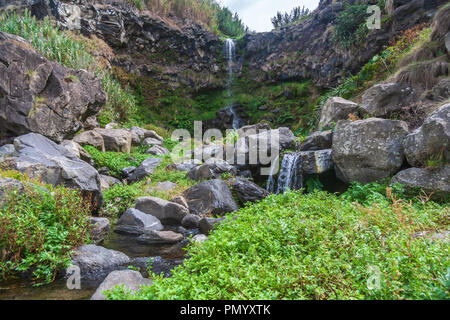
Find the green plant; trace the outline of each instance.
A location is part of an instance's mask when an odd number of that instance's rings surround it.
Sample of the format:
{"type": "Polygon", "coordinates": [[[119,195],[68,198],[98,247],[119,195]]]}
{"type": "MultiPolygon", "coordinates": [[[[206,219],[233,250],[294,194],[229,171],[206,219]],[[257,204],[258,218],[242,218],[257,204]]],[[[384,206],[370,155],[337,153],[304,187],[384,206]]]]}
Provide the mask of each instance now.
{"type": "Polygon", "coordinates": [[[342,45],[347,48],[351,47],[353,45],[364,36],[367,31],[367,27],[365,24],[366,16],[367,4],[356,4],[352,5],[347,5],[345,10],[337,17],[334,35],[334,40],[342,45]]]}
{"type": "Polygon", "coordinates": [[[317,176],[313,176],[307,178],[305,183],[307,188],[307,192],[309,192],[322,191],[324,186],[323,185],[319,178],[317,176]]]}
{"type": "MultiPolygon", "coordinates": [[[[27,182],[25,190],[20,192],[13,190],[6,195],[6,200],[0,208],[0,246],[3,250],[0,254],[0,273],[4,278],[22,272],[30,272],[35,280],[47,283],[53,281],[58,270],[68,267],[70,263],[70,255],[73,249],[88,241],[88,235],[90,208],[87,201],[83,201],[79,192],[68,188],[37,185],[32,185],[27,182]]],[[[16,174],[16,178],[21,176],[16,174]]]]}

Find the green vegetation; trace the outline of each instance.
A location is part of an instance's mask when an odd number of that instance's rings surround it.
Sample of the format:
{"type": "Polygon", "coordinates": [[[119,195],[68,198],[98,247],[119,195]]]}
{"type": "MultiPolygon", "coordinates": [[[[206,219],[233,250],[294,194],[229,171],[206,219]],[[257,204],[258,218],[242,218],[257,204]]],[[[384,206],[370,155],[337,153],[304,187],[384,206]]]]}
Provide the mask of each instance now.
{"type": "Polygon", "coordinates": [[[277,12],[277,15],[271,19],[274,28],[277,29],[296,23],[298,23],[311,17],[311,11],[307,8],[304,7],[306,6],[300,7],[301,6],[291,9],[293,10],[289,13],[287,12],[283,14],[281,12],[277,12]]]}
{"type": "Polygon", "coordinates": [[[120,85],[111,75],[108,71],[100,68],[101,64],[90,54],[88,49],[90,40],[86,38],[76,38],[72,33],[60,30],[47,18],[41,21],[37,21],[27,10],[22,16],[15,13],[0,13],[0,30],[8,33],[17,35],[29,41],[32,47],[50,60],[55,61],[69,68],[76,69],[84,69],[93,72],[101,78],[103,87],[108,96],[108,102],[103,109],[98,122],[103,125],[113,121],[124,123],[133,120],[133,116],[137,111],[138,106],[134,97],[131,93],[123,89],[120,85]]]}
{"type": "Polygon", "coordinates": [[[305,195],[300,192],[288,192],[282,195],[273,195],[260,202],[247,207],[227,217],[226,222],[210,235],[210,240],[202,244],[193,244],[188,251],[190,258],[173,271],[173,276],[169,278],[153,275],[153,285],[142,289],[139,293],[132,295],[123,288],[117,288],[107,293],[109,299],[306,299],[449,299],[449,244],[445,241],[413,236],[418,232],[427,231],[446,230],[449,212],[449,206],[414,199],[410,201],[400,200],[391,189],[379,190],[378,186],[365,186],[364,204],[354,202],[360,198],[360,193],[352,190],[343,197],[320,192],[305,195]]]}
{"type": "Polygon", "coordinates": [[[0,275],[4,278],[24,272],[30,272],[35,280],[48,283],[54,280],[58,270],[64,269],[70,265],[70,255],[73,249],[87,242],[88,238],[90,207],[82,198],[79,192],[62,187],[54,187],[47,185],[43,185],[36,181],[30,181],[16,171],[1,171],[0,176],[12,178],[26,182],[26,187],[24,191],[14,190],[6,195],[5,203],[0,207],[0,246],[2,250],[0,254],[0,275]]]}
{"type": "Polygon", "coordinates": [[[364,4],[359,4],[347,5],[345,10],[337,17],[334,36],[334,40],[338,43],[347,48],[348,48],[355,44],[364,38],[368,31],[366,24],[366,19],[367,15],[366,12],[369,5],[362,3],[364,4]]]}

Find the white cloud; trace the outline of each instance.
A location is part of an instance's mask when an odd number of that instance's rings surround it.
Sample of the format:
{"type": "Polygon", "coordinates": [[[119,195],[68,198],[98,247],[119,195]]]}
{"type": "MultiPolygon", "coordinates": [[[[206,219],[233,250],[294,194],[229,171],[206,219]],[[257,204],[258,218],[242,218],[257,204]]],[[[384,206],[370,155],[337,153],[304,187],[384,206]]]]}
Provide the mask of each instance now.
{"type": "Polygon", "coordinates": [[[237,12],[245,24],[252,30],[260,32],[272,30],[271,18],[276,15],[277,11],[284,12],[290,12],[292,8],[299,6],[304,6],[312,10],[318,6],[319,0],[221,0],[218,2],[227,7],[233,12],[237,12]]]}

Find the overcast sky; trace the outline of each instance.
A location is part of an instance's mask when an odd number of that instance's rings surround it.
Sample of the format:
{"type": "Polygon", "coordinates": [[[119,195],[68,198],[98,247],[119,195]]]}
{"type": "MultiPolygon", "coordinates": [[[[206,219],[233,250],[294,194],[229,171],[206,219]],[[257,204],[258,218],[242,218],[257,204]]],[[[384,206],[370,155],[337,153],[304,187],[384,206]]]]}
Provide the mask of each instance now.
{"type": "Polygon", "coordinates": [[[291,11],[292,8],[299,6],[304,6],[311,9],[314,9],[318,6],[319,0],[219,0],[223,5],[227,7],[233,12],[237,12],[245,24],[252,30],[260,32],[272,30],[271,18],[276,15],[277,11],[284,12],[291,11]]]}

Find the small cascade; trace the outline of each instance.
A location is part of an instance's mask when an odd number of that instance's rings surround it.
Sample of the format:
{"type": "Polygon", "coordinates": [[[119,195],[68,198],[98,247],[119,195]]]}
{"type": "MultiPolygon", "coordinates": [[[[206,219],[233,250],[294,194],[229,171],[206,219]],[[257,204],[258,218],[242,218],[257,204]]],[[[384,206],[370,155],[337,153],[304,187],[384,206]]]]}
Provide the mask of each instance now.
{"type": "Polygon", "coordinates": [[[283,156],[280,171],[276,180],[273,174],[276,164],[272,167],[267,186],[267,189],[269,192],[278,194],[283,193],[286,189],[297,190],[304,188],[303,187],[302,158],[299,153],[288,153],[283,156]]]}
{"type": "MultiPolygon", "coordinates": [[[[233,93],[232,94],[233,75],[233,70],[235,54],[235,43],[233,39],[226,39],[225,42],[225,48],[224,48],[227,61],[228,78],[227,79],[227,95],[231,100],[233,93]]],[[[234,102],[228,107],[233,117],[232,125],[233,129],[239,129],[241,124],[241,120],[235,108],[234,102]]]]}

